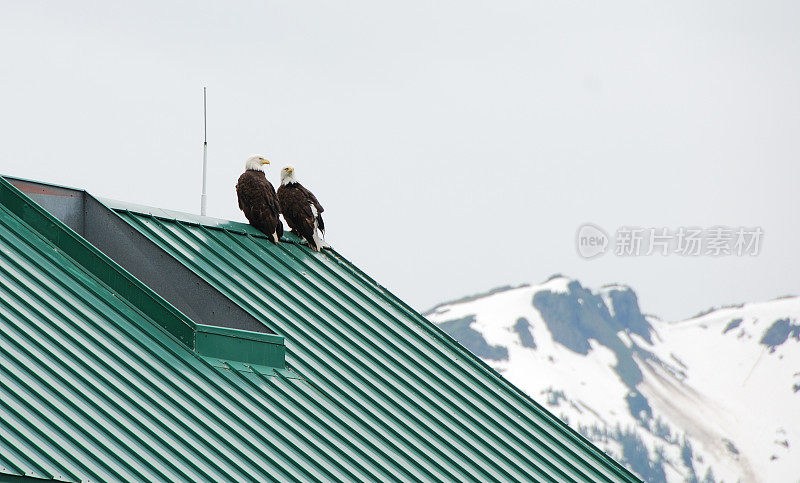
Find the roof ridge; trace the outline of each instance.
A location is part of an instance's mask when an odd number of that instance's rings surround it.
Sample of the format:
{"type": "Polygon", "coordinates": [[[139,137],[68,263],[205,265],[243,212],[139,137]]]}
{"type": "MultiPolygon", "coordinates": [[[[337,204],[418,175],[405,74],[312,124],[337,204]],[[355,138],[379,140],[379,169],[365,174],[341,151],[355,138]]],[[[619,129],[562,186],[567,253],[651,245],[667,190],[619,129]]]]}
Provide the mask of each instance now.
{"type": "MultiPolygon", "coordinates": [[[[106,198],[96,198],[102,203],[114,211],[123,211],[141,215],[145,215],[171,221],[177,221],[203,227],[253,236],[261,238],[270,239],[267,235],[247,223],[185,212],[143,205],[106,198]]],[[[281,242],[303,245],[302,239],[287,230],[281,238],[281,242]]]]}

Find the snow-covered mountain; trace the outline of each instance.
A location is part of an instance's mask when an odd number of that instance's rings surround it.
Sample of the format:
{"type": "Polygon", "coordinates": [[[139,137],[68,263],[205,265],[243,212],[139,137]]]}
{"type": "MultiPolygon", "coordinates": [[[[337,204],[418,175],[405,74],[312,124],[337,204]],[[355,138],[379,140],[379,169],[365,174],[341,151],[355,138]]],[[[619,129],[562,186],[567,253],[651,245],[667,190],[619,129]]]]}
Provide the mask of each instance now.
{"type": "Polygon", "coordinates": [[[714,309],[680,322],[665,322],[641,312],[636,295],[628,286],[610,285],[593,291],[566,277],[554,276],[543,284],[508,287],[438,305],[424,315],[571,426],[647,481],[725,481],[800,482],[800,297],[787,297],[760,303],[714,309]]]}

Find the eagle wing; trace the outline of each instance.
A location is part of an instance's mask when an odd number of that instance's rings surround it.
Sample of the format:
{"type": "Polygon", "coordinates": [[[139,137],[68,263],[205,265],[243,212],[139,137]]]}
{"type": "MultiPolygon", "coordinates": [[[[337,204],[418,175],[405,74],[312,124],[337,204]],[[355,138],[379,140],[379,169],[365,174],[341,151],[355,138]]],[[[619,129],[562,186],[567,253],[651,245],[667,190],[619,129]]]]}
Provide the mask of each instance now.
{"type": "Polygon", "coordinates": [[[323,213],[324,209],[315,196],[311,191],[306,188],[301,186],[302,189],[306,197],[315,207],[318,212],[319,213],[323,213]]]}
{"type": "Polygon", "coordinates": [[[277,193],[278,198],[284,218],[291,229],[297,234],[303,238],[313,246],[315,214],[312,208],[312,204],[308,198],[307,191],[297,182],[279,186],[277,193]]]}
{"type": "Polygon", "coordinates": [[[317,212],[316,216],[319,230],[324,234],[325,230],[323,220],[321,215],[324,209],[315,196],[311,191],[301,185],[300,187],[309,203],[313,204],[317,212]]]}
{"type": "Polygon", "coordinates": [[[266,178],[263,172],[249,170],[240,176],[236,188],[239,206],[252,226],[272,237],[276,232],[278,237],[282,235],[283,228],[278,216],[280,212],[279,206],[274,188],[266,178]]]}

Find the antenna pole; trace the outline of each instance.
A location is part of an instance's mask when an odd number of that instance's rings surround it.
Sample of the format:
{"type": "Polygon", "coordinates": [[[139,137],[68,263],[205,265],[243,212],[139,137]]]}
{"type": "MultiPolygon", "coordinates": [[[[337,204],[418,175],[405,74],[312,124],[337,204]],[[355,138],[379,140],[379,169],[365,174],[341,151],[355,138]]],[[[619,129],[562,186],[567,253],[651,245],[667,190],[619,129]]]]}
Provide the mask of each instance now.
{"type": "Polygon", "coordinates": [[[206,86],[203,89],[203,106],[204,128],[203,155],[202,185],[200,215],[205,216],[206,214],[206,208],[207,194],[206,190],[207,170],[207,131],[206,96],[206,86]]]}

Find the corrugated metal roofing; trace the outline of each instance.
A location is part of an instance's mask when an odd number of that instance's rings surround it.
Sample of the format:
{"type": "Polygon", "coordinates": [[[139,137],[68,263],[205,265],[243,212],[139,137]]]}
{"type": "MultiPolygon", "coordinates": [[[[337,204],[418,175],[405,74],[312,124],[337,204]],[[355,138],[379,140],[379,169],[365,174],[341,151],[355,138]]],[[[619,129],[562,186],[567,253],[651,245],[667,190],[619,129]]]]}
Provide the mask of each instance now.
{"type": "Polygon", "coordinates": [[[295,241],[274,246],[247,225],[229,225],[220,229],[193,222],[192,217],[159,217],[122,209],[118,212],[129,223],[287,339],[287,365],[303,377],[319,385],[323,392],[362,410],[362,417],[397,422],[398,433],[392,439],[409,466],[429,467],[431,476],[458,479],[591,479],[595,481],[630,477],[610,459],[520,392],[423,318],[331,249],[317,255],[295,241]]]}
{"type": "Polygon", "coordinates": [[[238,370],[195,353],[52,243],[6,208],[0,205],[0,454],[0,473],[64,480],[272,480],[617,481],[636,481],[635,477],[562,423],[331,249],[318,254],[295,242],[272,245],[245,224],[203,220],[161,211],[158,216],[117,207],[121,217],[285,339],[287,372],[247,364],[238,370]]]}

